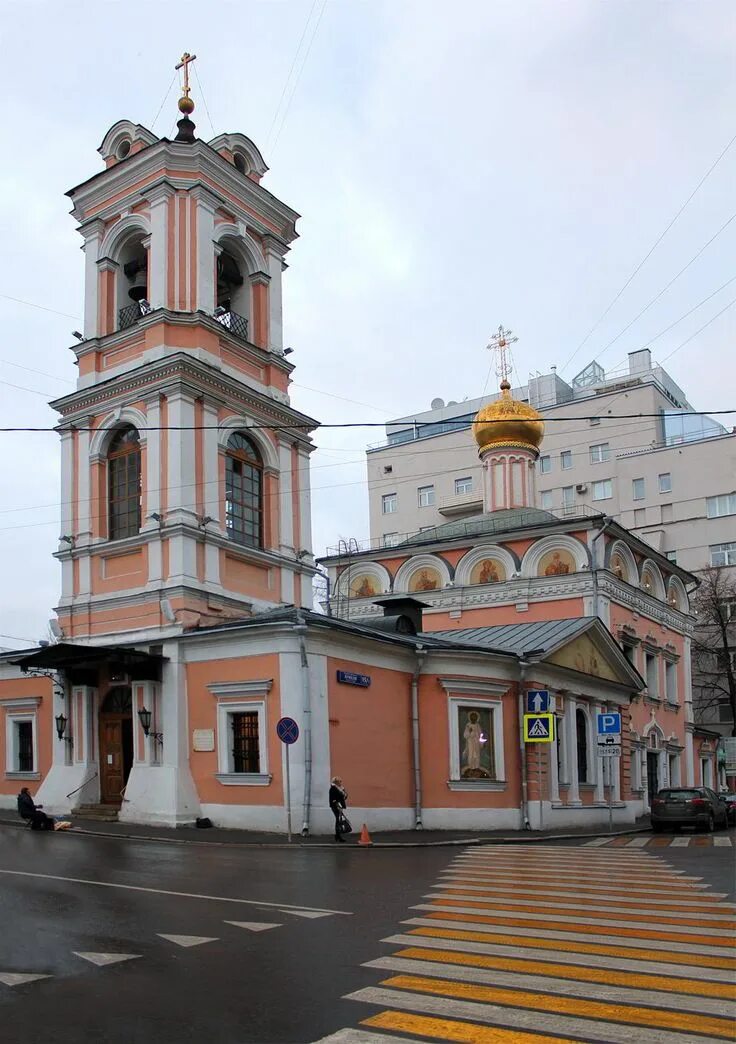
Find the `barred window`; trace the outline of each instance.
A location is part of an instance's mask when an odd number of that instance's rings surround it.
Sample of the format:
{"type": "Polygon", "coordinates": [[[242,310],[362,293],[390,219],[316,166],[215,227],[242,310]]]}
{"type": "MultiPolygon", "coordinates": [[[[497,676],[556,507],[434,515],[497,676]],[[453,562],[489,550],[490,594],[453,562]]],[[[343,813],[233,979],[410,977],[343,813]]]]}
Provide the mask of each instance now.
{"type": "Polygon", "coordinates": [[[141,458],[139,434],[133,426],[127,426],[118,430],[110,444],[108,451],[108,485],[109,539],[114,540],[136,535],[139,531],[141,523],[141,458]]]}
{"type": "Polygon", "coordinates": [[[34,772],[33,730],[33,723],[30,721],[20,721],[16,723],[17,735],[17,770],[20,772],[34,772]]]}
{"type": "Polygon", "coordinates": [[[233,733],[233,754],[232,771],[236,773],[260,773],[259,736],[259,724],[257,711],[230,714],[233,733]]]}
{"type": "Polygon", "coordinates": [[[251,547],[262,547],[263,513],[263,465],[261,455],[253,442],[242,433],[236,432],[230,438],[227,445],[226,468],[226,527],[230,540],[251,547]]]}

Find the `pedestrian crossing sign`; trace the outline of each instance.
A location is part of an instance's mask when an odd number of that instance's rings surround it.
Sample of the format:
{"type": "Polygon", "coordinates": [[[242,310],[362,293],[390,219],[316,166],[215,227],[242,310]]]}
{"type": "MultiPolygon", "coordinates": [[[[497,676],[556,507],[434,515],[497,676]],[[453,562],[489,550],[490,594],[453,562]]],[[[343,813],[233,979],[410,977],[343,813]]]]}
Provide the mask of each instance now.
{"type": "Polygon", "coordinates": [[[555,728],[554,717],[553,713],[543,713],[539,714],[524,714],[524,741],[530,743],[551,743],[554,739],[555,728]]]}

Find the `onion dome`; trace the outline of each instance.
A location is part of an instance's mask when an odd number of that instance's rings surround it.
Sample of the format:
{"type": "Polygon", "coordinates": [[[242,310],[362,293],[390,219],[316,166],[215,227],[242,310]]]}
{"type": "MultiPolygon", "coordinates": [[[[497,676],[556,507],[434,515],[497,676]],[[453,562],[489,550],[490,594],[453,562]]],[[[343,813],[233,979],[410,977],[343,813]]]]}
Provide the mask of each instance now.
{"type": "Polygon", "coordinates": [[[544,423],[539,412],[528,404],[513,399],[510,393],[511,387],[507,380],[503,380],[500,386],[502,397],[480,409],[476,417],[473,426],[474,437],[481,453],[488,449],[496,447],[520,448],[530,450],[537,455],[544,435],[544,423]]]}

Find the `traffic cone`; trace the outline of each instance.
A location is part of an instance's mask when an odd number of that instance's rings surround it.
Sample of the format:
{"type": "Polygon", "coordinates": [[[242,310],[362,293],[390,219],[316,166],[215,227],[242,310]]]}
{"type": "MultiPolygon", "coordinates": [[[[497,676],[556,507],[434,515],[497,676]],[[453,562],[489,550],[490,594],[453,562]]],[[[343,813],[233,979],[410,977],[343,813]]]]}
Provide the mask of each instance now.
{"type": "Polygon", "coordinates": [[[366,823],[362,824],[361,834],[359,839],[358,844],[362,846],[372,846],[372,841],[369,834],[366,823]]]}

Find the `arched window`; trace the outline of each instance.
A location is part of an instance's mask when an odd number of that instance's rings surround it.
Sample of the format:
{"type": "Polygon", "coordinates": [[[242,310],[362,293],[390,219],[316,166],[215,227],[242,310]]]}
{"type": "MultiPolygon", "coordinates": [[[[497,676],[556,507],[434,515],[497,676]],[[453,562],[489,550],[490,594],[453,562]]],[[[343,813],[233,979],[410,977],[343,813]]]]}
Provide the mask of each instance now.
{"type": "Polygon", "coordinates": [[[588,783],[588,746],[587,719],[585,714],[582,710],[576,709],[576,734],[578,777],[578,783],[588,783]]]}
{"type": "Polygon", "coordinates": [[[108,484],[109,538],[113,540],[135,535],[139,532],[141,523],[141,459],[139,435],[137,430],[130,425],[118,430],[110,443],[108,451],[108,484]]]}
{"type": "Polygon", "coordinates": [[[242,433],[236,432],[230,438],[227,445],[226,466],[226,527],[230,540],[251,547],[262,547],[263,519],[263,465],[260,453],[252,441],[242,433]]]}

